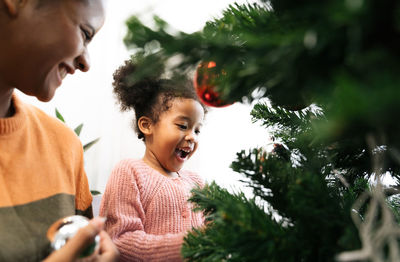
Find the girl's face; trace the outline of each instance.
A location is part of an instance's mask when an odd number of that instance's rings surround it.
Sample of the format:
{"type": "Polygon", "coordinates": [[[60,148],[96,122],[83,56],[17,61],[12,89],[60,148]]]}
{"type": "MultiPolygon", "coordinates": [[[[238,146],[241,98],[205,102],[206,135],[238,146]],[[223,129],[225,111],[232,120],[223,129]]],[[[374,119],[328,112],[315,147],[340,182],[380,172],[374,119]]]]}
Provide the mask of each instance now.
{"type": "Polygon", "coordinates": [[[66,74],[73,74],[77,69],[85,72],[89,70],[89,59],[87,51],[87,46],[95,34],[104,23],[104,13],[102,0],[59,0],[47,1],[42,7],[37,7],[37,0],[28,0],[19,9],[9,26],[10,42],[7,59],[9,64],[5,67],[2,63],[0,69],[2,74],[7,76],[7,85],[16,88],[29,95],[35,96],[42,101],[49,101],[54,95],[56,88],[60,86],[66,74]],[[3,70],[8,70],[4,74],[3,70]]]}
{"type": "Polygon", "coordinates": [[[180,170],[185,162],[191,157],[196,150],[198,145],[198,139],[204,116],[204,112],[203,108],[199,102],[192,99],[180,98],[176,98],[171,101],[171,107],[165,112],[161,113],[158,122],[150,126],[150,135],[146,135],[145,139],[146,145],[146,153],[143,159],[154,168],[164,174],[169,175],[180,170]]]}

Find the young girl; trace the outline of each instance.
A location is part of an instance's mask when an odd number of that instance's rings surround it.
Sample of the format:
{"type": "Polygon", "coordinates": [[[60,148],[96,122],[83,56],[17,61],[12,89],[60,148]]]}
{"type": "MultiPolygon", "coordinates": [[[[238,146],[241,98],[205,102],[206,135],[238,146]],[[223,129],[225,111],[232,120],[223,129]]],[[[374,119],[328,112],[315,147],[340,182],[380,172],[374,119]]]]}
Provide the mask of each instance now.
{"type": "Polygon", "coordinates": [[[190,82],[186,82],[163,79],[148,79],[140,82],[132,83],[132,76],[135,71],[135,66],[129,61],[114,74],[114,90],[121,104],[122,110],[135,109],[135,129],[139,138],[144,141],[146,148],[143,158],[138,160],[128,159],[120,162],[114,169],[110,177],[101,203],[100,214],[107,217],[106,230],[110,235],[120,252],[122,261],[178,261],[182,260],[180,252],[184,236],[192,227],[199,227],[203,225],[203,217],[201,213],[193,212],[188,199],[192,188],[204,185],[199,176],[192,172],[181,170],[184,164],[196,151],[198,144],[198,138],[206,110],[199,100],[190,82]]]}

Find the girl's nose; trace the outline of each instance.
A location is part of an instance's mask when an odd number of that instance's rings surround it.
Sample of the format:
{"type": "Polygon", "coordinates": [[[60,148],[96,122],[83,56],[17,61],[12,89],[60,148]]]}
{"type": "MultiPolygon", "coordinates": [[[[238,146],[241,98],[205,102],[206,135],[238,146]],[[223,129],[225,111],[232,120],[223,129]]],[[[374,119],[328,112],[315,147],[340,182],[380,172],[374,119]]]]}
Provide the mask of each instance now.
{"type": "Polygon", "coordinates": [[[186,135],[186,140],[187,140],[194,143],[195,142],[197,142],[197,135],[194,130],[189,130],[187,134],[186,135]]]}

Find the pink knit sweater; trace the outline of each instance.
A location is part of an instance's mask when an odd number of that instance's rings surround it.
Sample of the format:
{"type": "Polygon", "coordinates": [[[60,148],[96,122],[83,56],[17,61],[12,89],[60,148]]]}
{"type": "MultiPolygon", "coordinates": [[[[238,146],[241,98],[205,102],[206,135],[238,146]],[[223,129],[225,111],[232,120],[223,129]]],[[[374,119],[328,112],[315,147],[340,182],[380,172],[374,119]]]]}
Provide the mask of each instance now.
{"type": "Polygon", "coordinates": [[[168,178],[149,166],[142,160],[135,160],[129,159],[120,162],[114,169],[108,181],[100,209],[100,215],[107,216],[106,229],[121,253],[121,261],[182,261],[180,252],[185,234],[193,227],[199,227],[203,225],[204,220],[201,213],[192,211],[192,206],[187,200],[190,195],[190,190],[196,186],[204,186],[200,177],[194,173],[180,170],[178,178],[168,178]]]}

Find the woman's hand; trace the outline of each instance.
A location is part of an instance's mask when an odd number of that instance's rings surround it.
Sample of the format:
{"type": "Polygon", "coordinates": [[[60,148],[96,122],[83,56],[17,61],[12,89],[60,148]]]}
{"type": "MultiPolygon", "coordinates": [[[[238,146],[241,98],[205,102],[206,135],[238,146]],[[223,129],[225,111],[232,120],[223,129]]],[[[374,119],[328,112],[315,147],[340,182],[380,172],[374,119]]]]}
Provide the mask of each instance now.
{"type": "Polygon", "coordinates": [[[96,253],[87,258],[83,259],[83,261],[111,262],[118,261],[119,253],[115,245],[113,244],[111,239],[106,232],[102,230],[104,226],[104,219],[97,217],[90,221],[88,225],[78,230],[74,237],[68,240],[64,247],[54,252],[43,261],[46,262],[68,262],[77,261],[80,255],[85,248],[94,241],[95,236],[99,233],[100,239],[99,248],[96,253]]]}

